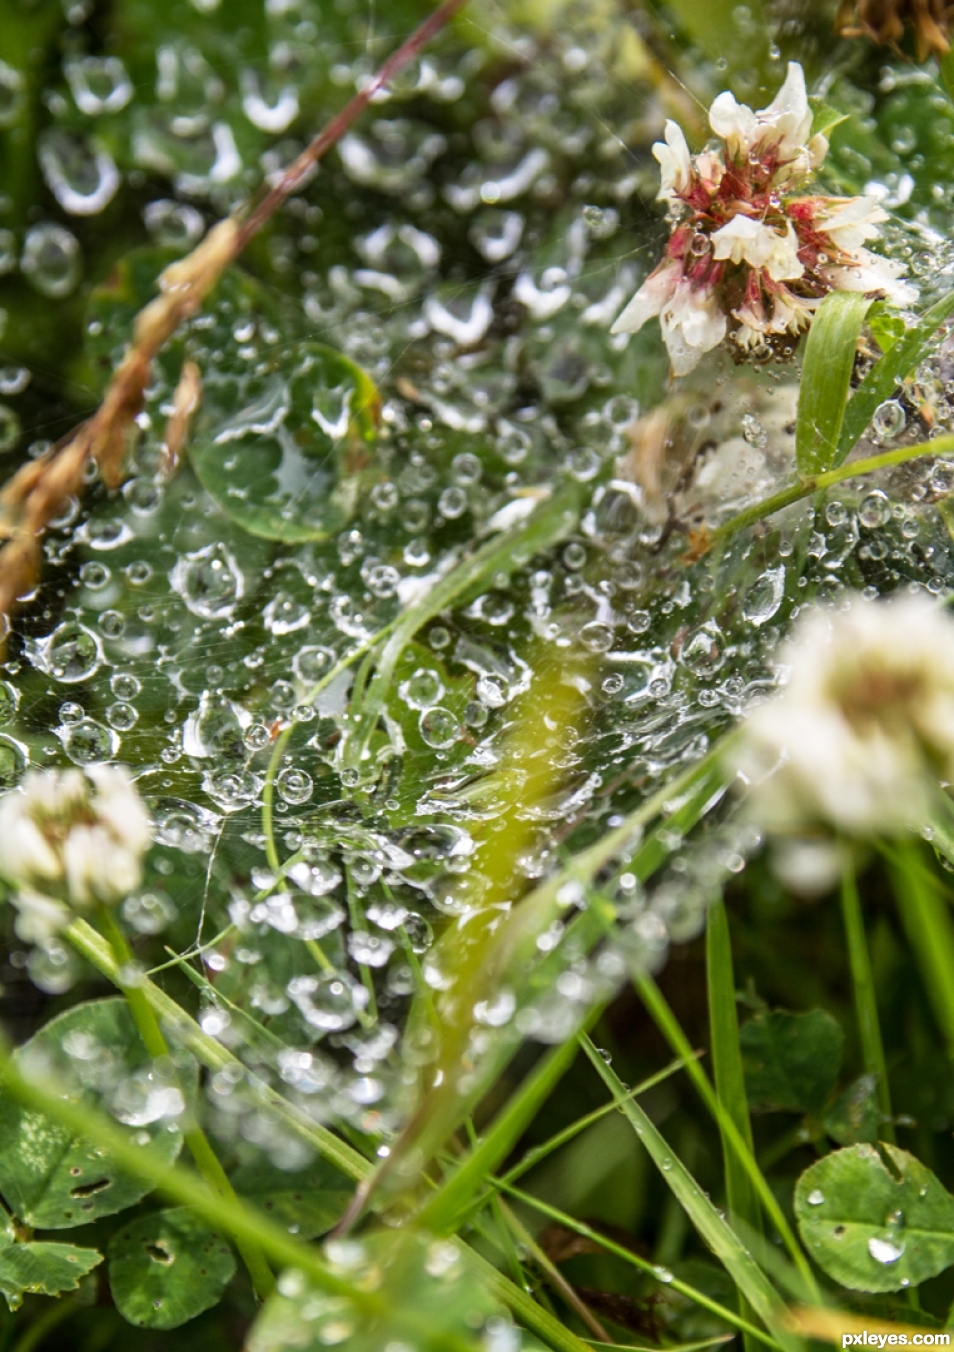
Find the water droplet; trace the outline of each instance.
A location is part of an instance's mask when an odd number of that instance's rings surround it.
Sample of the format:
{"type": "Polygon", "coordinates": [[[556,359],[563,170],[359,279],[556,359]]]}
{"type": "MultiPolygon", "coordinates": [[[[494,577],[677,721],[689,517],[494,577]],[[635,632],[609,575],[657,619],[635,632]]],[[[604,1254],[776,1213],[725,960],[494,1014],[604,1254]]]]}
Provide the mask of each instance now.
{"type": "Polygon", "coordinates": [[[72,215],[91,216],[100,213],[114,197],[120,183],[120,176],[114,160],[103,147],[94,147],[81,139],[59,130],[51,130],[41,135],[37,153],[45,181],[63,210],[72,215]]]}
{"type": "Polygon", "coordinates": [[[502,1027],[510,1021],[516,1010],[516,998],[513,992],[508,990],[500,990],[491,999],[478,1002],[474,1007],[473,1014],[476,1022],[489,1027],[502,1027]]]}
{"type": "Polygon", "coordinates": [[[895,400],[887,400],[877,407],[873,416],[871,425],[873,434],[878,440],[890,440],[898,436],[904,431],[906,424],[906,414],[901,404],[895,400]]]}
{"type": "Polygon", "coordinates": [[[138,933],[151,935],[159,933],[175,920],[176,910],[175,905],[166,893],[156,890],[150,890],[130,895],[123,903],[121,909],[124,920],[138,933]]]}
{"type": "Polygon", "coordinates": [[[372,903],[367,909],[366,913],[369,920],[380,928],[388,932],[394,931],[404,924],[409,914],[407,908],[391,901],[379,903],[372,903]]]}
{"type": "Polygon", "coordinates": [[[10,127],[18,120],[26,98],[26,81],[21,73],[0,59],[0,128],[10,127]]]}
{"type": "Polygon", "coordinates": [[[312,645],[299,649],[293,661],[293,670],[296,676],[306,685],[313,685],[326,675],[335,662],[335,655],[333,651],[326,647],[312,645]]]}
{"type": "Polygon", "coordinates": [[[103,659],[103,653],[98,637],[76,621],[67,621],[60,625],[45,639],[33,642],[28,650],[31,661],[40,670],[51,675],[62,683],[71,684],[88,680],[96,673],[103,659]]]}
{"type": "Polygon", "coordinates": [[[118,751],[120,744],[119,738],[107,727],[90,718],[82,718],[56,730],[67,756],[76,764],[82,765],[97,762],[108,762],[118,751]]]}
{"type": "Polygon", "coordinates": [[[592,205],[584,205],[582,213],[589,235],[594,239],[602,240],[612,237],[619,225],[619,213],[612,207],[605,208],[592,205]]]}
{"type": "Polygon", "coordinates": [[[6,405],[0,404],[0,451],[7,451],[16,445],[21,435],[21,426],[20,421],[15,412],[6,405]]]}
{"type": "Polygon", "coordinates": [[[474,347],[482,340],[492,323],[494,314],[490,296],[484,288],[469,295],[458,288],[441,296],[435,295],[428,296],[424,304],[424,316],[433,330],[449,337],[460,347],[474,347]]]}
{"type": "Polygon", "coordinates": [[[751,446],[762,449],[767,445],[768,437],[767,431],[759,419],[754,414],[745,414],[742,418],[742,430],[744,440],[751,446]]]}
{"type": "Polygon", "coordinates": [[[21,259],[21,270],[37,291],[51,298],[57,299],[69,295],[75,288],[80,278],[82,266],[80,247],[75,237],[64,227],[51,223],[44,223],[34,227],[27,233],[21,259]]]}
{"type": "Polygon", "coordinates": [[[31,372],[24,366],[17,366],[7,365],[0,367],[0,394],[7,396],[20,394],[29,386],[31,379],[31,372]]]}
{"type": "Polygon", "coordinates": [[[328,860],[303,860],[293,865],[288,874],[289,878],[300,888],[311,897],[319,897],[331,892],[342,882],[342,875],[340,869],[328,860]]]}
{"type": "Polygon", "coordinates": [[[723,666],[726,659],[724,638],[717,624],[710,621],[693,631],[686,639],[679,654],[680,660],[695,675],[703,678],[713,675],[723,666]]]}
{"type": "Polygon", "coordinates": [[[205,223],[201,214],[195,207],[168,199],[158,199],[148,204],[143,211],[143,218],[146,228],[156,244],[163,247],[175,248],[184,251],[194,246],[204,234],[205,223]]]}
{"type": "Polygon", "coordinates": [[[460,734],[460,725],[451,711],[440,706],[434,706],[422,714],[419,723],[420,734],[425,743],[435,749],[445,749],[454,744],[460,734]]]}
{"type": "Polygon", "coordinates": [[[887,524],[891,518],[891,504],[886,494],[880,490],[876,490],[863,497],[858,510],[858,522],[867,529],[877,529],[887,524]]]}
{"type": "Polygon", "coordinates": [[[297,117],[299,110],[299,99],[297,89],[292,85],[285,85],[270,96],[271,102],[267,99],[258,75],[251,70],[242,73],[242,85],[243,91],[242,108],[249,121],[260,130],[275,134],[283,133],[297,117]]]}
{"type": "Polygon", "coordinates": [[[65,62],[65,72],[76,106],[86,115],[92,117],[115,112],[125,107],[133,95],[133,87],[122,61],[114,56],[86,56],[65,62]]]}
{"type": "Polygon", "coordinates": [[[904,1254],[904,1243],[897,1244],[891,1240],[874,1237],[868,1239],[868,1250],[872,1258],[880,1264],[887,1265],[897,1262],[904,1254]]]}
{"type": "Polygon", "coordinates": [[[109,706],[106,711],[107,720],[112,728],[119,732],[130,731],[138,721],[139,715],[137,710],[133,705],[120,701],[109,706]]]}
{"type": "Polygon", "coordinates": [[[168,577],[173,589],[181,595],[187,607],[193,613],[206,619],[231,616],[236,602],[244,595],[244,577],[233,556],[223,544],[216,542],[177,561],[168,577]]]}
{"type": "Polygon", "coordinates": [[[286,988],[288,996],[298,1008],[308,1024],[324,1032],[342,1031],[351,1027],[357,1022],[357,1011],[365,1009],[368,999],[367,991],[346,974],[334,972],[316,976],[301,976],[293,978],[286,988]]]}
{"type": "Polygon", "coordinates": [[[276,781],[276,787],[281,798],[286,802],[292,805],[299,805],[308,801],[312,797],[314,787],[312,778],[305,770],[289,767],[280,772],[276,781]]]}
{"type": "Polygon", "coordinates": [[[363,930],[355,930],[348,936],[347,945],[350,956],[359,964],[375,968],[385,965],[394,950],[393,941],[380,935],[373,935],[363,930]]]}
{"type": "Polygon", "coordinates": [[[599,621],[592,621],[583,626],[580,632],[580,638],[585,647],[594,653],[600,654],[608,652],[612,648],[614,640],[614,631],[610,625],[599,621]]]}
{"type": "Polygon", "coordinates": [[[820,1189],[816,1188],[809,1193],[807,1199],[808,1204],[812,1206],[818,1206],[824,1204],[826,1200],[825,1195],[820,1189]]]}
{"type": "Polygon", "coordinates": [[[113,1093],[111,1106],[113,1114],[119,1121],[131,1126],[146,1126],[161,1120],[178,1118],[185,1110],[185,1100],[176,1081],[173,1067],[158,1062],[133,1072],[113,1093]]]}
{"type": "Polygon", "coordinates": [[[444,694],[444,686],[436,672],[426,668],[418,668],[410,678],[399,686],[399,695],[414,710],[425,710],[438,703],[444,694]]]}
{"type": "Polygon", "coordinates": [[[775,615],[783,599],[786,573],[783,564],[778,567],[766,570],[752,585],[746,595],[743,605],[743,614],[748,621],[758,627],[765,623],[775,615]]]}
{"type": "Polygon", "coordinates": [[[446,139],[427,125],[405,119],[385,120],[374,122],[367,133],[351,132],[344,136],[338,146],[339,155],[347,173],[356,183],[396,195],[412,188],[425,174],[432,164],[446,149],[446,139]]]}

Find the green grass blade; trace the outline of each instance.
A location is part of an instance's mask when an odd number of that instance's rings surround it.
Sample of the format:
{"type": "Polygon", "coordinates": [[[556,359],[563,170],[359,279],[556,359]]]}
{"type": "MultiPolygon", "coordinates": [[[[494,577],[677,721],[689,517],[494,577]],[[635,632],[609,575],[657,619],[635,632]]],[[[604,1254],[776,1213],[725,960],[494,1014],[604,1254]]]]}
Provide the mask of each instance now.
{"type": "MultiPolygon", "coordinates": [[[[499,1181],[503,1184],[511,1184],[555,1151],[610,1113],[619,1110],[616,1101],[611,1101],[583,1116],[539,1145],[529,1150],[499,1181]]],[[[684,1067],[686,1063],[683,1058],[677,1058],[662,1070],[650,1076],[628,1092],[630,1097],[636,1097],[659,1084],[684,1067]]]]}
{"type": "Polygon", "coordinates": [[[926,312],[919,323],[905,334],[869,371],[848,402],[838,438],[837,453],[832,463],[836,466],[842,464],[868,426],[878,406],[891,397],[902,382],[916,368],[940,339],[939,328],[954,311],[954,290],[945,296],[926,312]]]}
{"type": "MultiPolygon", "coordinates": [[[[793,1261],[813,1294],[817,1297],[814,1275],[791,1227],[736,1123],[722,1105],[705,1072],[696,1060],[687,1063],[687,1072],[756,1193],[767,1215],[776,1228],[793,1261]]],[[[681,1027],[655,982],[648,976],[636,982],[636,987],[648,1010],[676,1053],[685,1057],[692,1050],[681,1027]]]]}
{"type": "Polygon", "coordinates": [[[0,1080],[6,1093],[26,1107],[38,1111],[85,1140],[96,1143],[117,1160],[122,1168],[179,1204],[189,1206],[205,1223],[236,1240],[258,1243],[278,1267],[299,1267],[323,1290],[355,1297],[357,1304],[373,1308],[375,1302],[327,1269],[318,1250],[289,1234],[287,1230],[251,1206],[213,1191],[196,1173],[180,1164],[167,1162],[152,1145],[138,1146],[112,1118],[86,1103],[63,1097],[59,1089],[37,1079],[25,1077],[5,1043],[0,1044],[0,1080]]]}
{"type": "Polygon", "coordinates": [[[418,601],[400,616],[378,654],[373,675],[369,680],[360,700],[352,701],[350,712],[352,727],[343,756],[343,765],[363,772],[365,752],[383,708],[397,662],[414,635],[423,625],[449,607],[466,599],[467,593],[486,584],[489,578],[511,573],[536,553],[557,543],[574,529],[578,518],[581,495],[577,485],[571,484],[562,488],[547,501],[538,506],[526,521],[499,536],[494,536],[444,576],[418,601]]]}
{"type": "MultiPolygon", "coordinates": [[[[731,1340],[733,1335],[729,1334],[690,1343],[676,1344],[671,1344],[667,1346],[666,1352],[702,1352],[706,1349],[721,1345],[731,1340]]],[[[658,1348],[643,1344],[621,1344],[598,1342],[594,1340],[585,1340],[593,1346],[603,1348],[605,1352],[659,1352],[658,1348]]]]}
{"type": "Polygon", "coordinates": [[[778,1348],[779,1344],[768,1334],[733,1311],[691,1285],[674,1276],[665,1269],[618,1243],[602,1233],[536,1197],[507,1184],[504,1190],[516,1200],[542,1215],[587,1239],[690,1300],[767,1346],[778,1348]]]}
{"type": "Polygon", "coordinates": [[[480,1271],[488,1289],[509,1307],[517,1321],[533,1332],[555,1352],[590,1352],[589,1346],[528,1294],[515,1285],[475,1248],[467,1248],[468,1265],[480,1271]]]}
{"type": "MultiPolygon", "coordinates": [[[[479,1211],[486,1206],[493,1194],[514,1182],[557,1150],[598,1121],[618,1109],[616,1102],[611,1101],[583,1116],[539,1145],[532,1148],[506,1173],[498,1179],[490,1177],[484,1179],[484,1190],[457,1219],[456,1225],[459,1230],[479,1211]]],[[[685,1063],[680,1057],[627,1092],[632,1098],[662,1082],[681,1069],[685,1063]]]]}
{"type": "MultiPolygon", "coordinates": [[[[250,1090],[258,1100],[280,1114],[288,1127],[323,1157],[354,1181],[360,1181],[370,1173],[373,1166],[360,1154],[328,1128],[313,1121],[245,1067],[241,1061],[211,1035],[205,1033],[196,1021],[156,984],[144,977],[139,985],[164,1027],[168,1029],[173,1040],[189,1050],[203,1066],[214,1073],[227,1067],[240,1070],[250,1090]]],[[[104,976],[121,990],[120,967],[105,940],[83,919],[75,919],[64,932],[64,938],[104,976]]]]}
{"type": "Polygon", "coordinates": [[[786,1329],[784,1304],[755,1260],[682,1163],[674,1154],[645,1111],[636,1103],[626,1097],[626,1091],[613,1070],[603,1060],[588,1037],[582,1036],[580,1040],[592,1064],[619,1103],[621,1110],[688,1215],[700,1236],[723,1265],[752,1308],[783,1348],[794,1349],[801,1345],[786,1329]]]}
{"type": "MultiPolygon", "coordinates": [[[[706,956],[710,1035],[713,1063],[713,1076],[719,1102],[736,1127],[750,1153],[754,1152],[740,1044],[730,934],[724,902],[719,896],[711,902],[707,913],[706,956]]],[[[726,1193],[732,1224],[738,1231],[740,1223],[758,1231],[760,1217],[757,1196],[747,1173],[723,1130],[722,1141],[726,1193]]],[[[747,1352],[754,1352],[751,1336],[744,1333],[743,1340],[747,1352]]],[[[740,1313],[747,1315],[748,1305],[743,1296],[740,1301],[740,1313]]]]}
{"type": "MultiPolygon", "coordinates": [[[[715,1085],[719,1100],[734,1123],[750,1151],[753,1144],[740,1044],[731,943],[725,905],[720,897],[711,902],[707,915],[706,950],[709,1013],[715,1085]]],[[[730,1170],[727,1162],[727,1182],[730,1173],[733,1180],[727,1191],[735,1191],[741,1201],[747,1195],[755,1201],[747,1175],[739,1175],[735,1166],[730,1170]]],[[[753,1224],[749,1217],[757,1214],[750,1204],[746,1223],[753,1224]]]]}
{"type": "Polygon", "coordinates": [[[919,847],[913,844],[904,844],[889,853],[893,885],[904,929],[920,970],[927,994],[950,1057],[954,1061],[954,926],[947,903],[926,868],[919,847]]]}
{"type": "Polygon", "coordinates": [[[804,476],[816,474],[830,469],[838,463],[839,440],[847,402],[858,337],[871,300],[861,293],[834,291],[824,298],[817,309],[806,344],[796,426],[796,456],[799,472],[804,476]]]}
{"type": "Polygon", "coordinates": [[[885,1120],[881,1128],[881,1137],[892,1145],[896,1141],[886,1066],[878,1016],[876,996],[853,860],[849,856],[843,866],[841,885],[841,902],[853,988],[857,1022],[865,1071],[875,1080],[878,1105],[885,1120]]]}
{"type": "Polygon", "coordinates": [[[609,1343],[610,1336],[594,1313],[541,1247],[509,1206],[497,1197],[497,1203],[513,1238],[529,1255],[550,1286],[575,1313],[600,1342],[609,1343]]]}
{"type": "Polygon", "coordinates": [[[428,1202],[419,1215],[419,1224],[436,1234],[454,1228],[455,1220],[481,1187],[484,1181],[506,1157],[574,1060],[578,1049],[571,1039],[545,1055],[495,1118],[488,1131],[436,1195],[428,1202]]]}

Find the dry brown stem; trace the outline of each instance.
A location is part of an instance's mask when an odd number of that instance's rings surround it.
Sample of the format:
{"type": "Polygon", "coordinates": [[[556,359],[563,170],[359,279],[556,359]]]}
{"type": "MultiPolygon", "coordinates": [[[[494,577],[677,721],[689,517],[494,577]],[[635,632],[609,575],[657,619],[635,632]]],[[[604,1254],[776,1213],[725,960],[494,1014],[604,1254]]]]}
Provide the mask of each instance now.
{"type": "MultiPolygon", "coordinates": [[[[42,535],[67,501],[81,492],[87,463],[93,459],[107,487],[115,488],[122,482],[130,424],[141,410],[157,353],[182,324],[196,313],[224,271],[285,201],[308,181],[316,165],[376,96],[425,46],[463,4],[465,0],[445,0],[391,56],[368,83],[323,130],[261,198],[214,226],[192,253],[168,266],[158,278],[159,294],[137,315],[129,348],[109,382],[99,410],[47,453],[18,470],[0,492],[0,575],[0,639],[15,603],[33,588],[38,578],[42,535]]],[[[201,390],[201,376],[194,362],[183,366],[166,435],[166,470],[173,469],[184,446],[201,390]]]]}
{"type": "Polygon", "coordinates": [[[173,398],[173,410],[167,422],[160,469],[164,477],[171,477],[175,472],[187,441],[193,416],[201,400],[202,385],[200,368],[194,361],[185,360],[173,398]]]}

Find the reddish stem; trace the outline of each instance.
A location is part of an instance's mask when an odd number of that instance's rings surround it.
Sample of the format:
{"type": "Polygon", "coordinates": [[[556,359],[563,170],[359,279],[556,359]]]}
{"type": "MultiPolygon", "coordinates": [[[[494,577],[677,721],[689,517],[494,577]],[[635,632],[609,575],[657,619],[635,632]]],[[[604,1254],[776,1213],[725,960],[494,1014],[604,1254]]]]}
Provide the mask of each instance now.
{"type": "Polygon", "coordinates": [[[237,241],[237,252],[241,251],[264,224],[307,180],[313,168],[365,110],[379,90],[383,88],[417,56],[463,4],[466,0],[445,0],[385,62],[367,84],[325,127],[287,169],[278,183],[270,189],[241,225],[237,241]]]}

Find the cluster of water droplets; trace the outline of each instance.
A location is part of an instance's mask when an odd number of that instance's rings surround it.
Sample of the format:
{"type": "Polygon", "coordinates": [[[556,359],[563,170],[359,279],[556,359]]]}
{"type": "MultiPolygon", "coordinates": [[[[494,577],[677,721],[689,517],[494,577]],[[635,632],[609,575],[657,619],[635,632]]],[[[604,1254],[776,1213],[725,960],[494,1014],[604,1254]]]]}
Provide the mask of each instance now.
{"type": "MultiPolygon", "coordinates": [[[[614,340],[608,327],[659,250],[659,226],[642,219],[657,173],[648,151],[664,111],[646,81],[647,124],[634,154],[607,131],[631,114],[632,87],[606,79],[601,34],[539,39],[500,30],[487,48],[466,50],[450,36],[411,66],[283,212],[244,276],[233,272],[160,359],[131,446],[132,474],[121,493],[67,504],[46,543],[45,577],[7,652],[0,692],[0,783],[12,787],[28,766],[118,759],[136,768],[157,832],[145,884],[121,909],[128,928],[190,954],[202,989],[201,1026],[244,1060],[210,1078],[208,1110],[220,1137],[297,1168],[304,1147],[263,1108],[251,1076],[278,1084],[318,1121],[344,1121],[386,1144],[405,1118],[434,1047],[402,1033],[410,1002],[447,981],[435,944],[479,903],[504,797],[498,778],[535,668],[575,671],[581,710],[545,746],[558,780],[518,816],[526,830],[502,909],[554,873],[569,828],[587,840],[618,827],[664,778],[699,760],[725,728],[777,684],[773,653],[802,604],[852,589],[950,588],[949,465],[931,459],[815,507],[796,506],[757,536],[741,534],[716,561],[687,564],[687,525],[716,524],[792,476],[796,387],[785,369],[740,375],[718,360],[666,404],[666,426],[653,417],[666,393],[665,354],[655,332],[614,340]],[[477,542],[524,519],[569,485],[577,495],[577,524],[538,552],[528,547],[421,624],[380,693],[354,654],[459,567],[477,542]],[[187,461],[170,477],[163,454],[166,424],[184,356],[198,363],[205,386],[187,461]]],[[[107,56],[71,50],[37,153],[59,215],[0,236],[0,270],[19,271],[46,300],[66,298],[80,282],[82,217],[109,218],[130,191],[145,193],[141,230],[158,248],[93,299],[85,332],[90,363],[106,371],[121,353],[132,315],[171,250],[183,252],[262,175],[280,172],[317,121],[369,77],[376,52],[357,42],[357,13],[318,51],[315,7],[274,2],[258,46],[213,24],[107,56]]],[[[501,986],[473,1002],[474,1051],[513,1035],[559,1042],[633,971],[659,966],[669,945],[699,931],[707,897],[759,844],[728,804],[710,806],[719,824],[686,840],[675,826],[661,837],[667,866],[649,883],[639,875],[636,833],[606,883],[620,919],[612,939],[583,941],[589,890],[569,877],[533,945],[554,978],[544,993],[501,986]]],[[[948,344],[874,417],[869,441],[885,448],[951,422],[948,344]]],[[[64,992],[78,973],[62,944],[19,956],[43,990],[64,992]]],[[[25,391],[29,370],[0,369],[0,394],[25,391]]],[[[0,66],[10,119],[19,116],[17,73],[0,66]]],[[[0,450],[19,436],[17,414],[0,406],[0,450]]]]}

